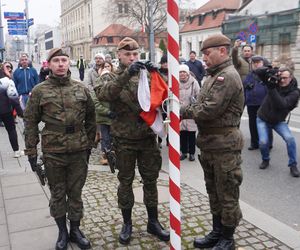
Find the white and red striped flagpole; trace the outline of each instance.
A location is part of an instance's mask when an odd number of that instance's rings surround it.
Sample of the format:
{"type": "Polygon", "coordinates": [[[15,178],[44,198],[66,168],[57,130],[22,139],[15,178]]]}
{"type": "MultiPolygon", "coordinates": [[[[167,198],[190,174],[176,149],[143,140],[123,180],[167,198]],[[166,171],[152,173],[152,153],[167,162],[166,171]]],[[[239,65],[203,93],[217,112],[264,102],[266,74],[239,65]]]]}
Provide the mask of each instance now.
{"type": "Polygon", "coordinates": [[[168,14],[167,18],[168,40],[168,65],[169,73],[168,77],[170,92],[169,90],[170,110],[169,139],[169,179],[170,201],[170,249],[181,249],[181,229],[180,206],[180,150],[179,127],[180,118],[179,113],[180,109],[179,98],[179,15],[178,0],[168,0],[167,3],[168,14]]]}

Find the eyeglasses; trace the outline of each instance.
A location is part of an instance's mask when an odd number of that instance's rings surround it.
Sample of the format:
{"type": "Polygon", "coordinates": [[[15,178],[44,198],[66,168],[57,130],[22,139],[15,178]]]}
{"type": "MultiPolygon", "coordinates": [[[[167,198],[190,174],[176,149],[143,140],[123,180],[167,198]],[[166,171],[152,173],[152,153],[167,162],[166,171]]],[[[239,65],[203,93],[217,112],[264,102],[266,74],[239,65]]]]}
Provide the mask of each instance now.
{"type": "Polygon", "coordinates": [[[13,68],[9,65],[5,65],[5,66],[7,69],[11,69],[13,68]]]}

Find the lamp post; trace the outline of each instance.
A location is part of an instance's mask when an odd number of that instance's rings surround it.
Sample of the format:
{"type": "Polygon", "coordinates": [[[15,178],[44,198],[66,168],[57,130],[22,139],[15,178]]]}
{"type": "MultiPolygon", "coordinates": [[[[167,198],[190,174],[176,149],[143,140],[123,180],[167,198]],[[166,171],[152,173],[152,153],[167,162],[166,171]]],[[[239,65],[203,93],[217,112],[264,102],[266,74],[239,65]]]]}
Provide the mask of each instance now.
{"type": "Polygon", "coordinates": [[[2,16],[2,11],[1,6],[2,8],[2,4],[1,0],[0,1],[0,45],[1,59],[3,62],[4,58],[4,49],[5,51],[4,42],[3,31],[2,16]]]}
{"type": "Polygon", "coordinates": [[[149,27],[150,31],[149,35],[150,51],[150,58],[152,62],[155,62],[155,50],[154,35],[153,18],[153,0],[149,0],[149,27]]]}

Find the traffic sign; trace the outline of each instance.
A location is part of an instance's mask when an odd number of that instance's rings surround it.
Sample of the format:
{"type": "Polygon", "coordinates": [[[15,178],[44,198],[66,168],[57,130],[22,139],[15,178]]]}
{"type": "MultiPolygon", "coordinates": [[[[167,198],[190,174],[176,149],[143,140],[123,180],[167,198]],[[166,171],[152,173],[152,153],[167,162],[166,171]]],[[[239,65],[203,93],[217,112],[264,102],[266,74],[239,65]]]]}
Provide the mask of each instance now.
{"type": "Polygon", "coordinates": [[[27,35],[27,34],[26,30],[8,30],[9,35],[27,35]]]}
{"type": "Polygon", "coordinates": [[[23,29],[27,28],[26,24],[8,24],[7,28],[8,26],[8,29],[23,29]]]}
{"type": "Polygon", "coordinates": [[[22,12],[4,12],[4,18],[7,19],[15,19],[13,20],[20,19],[24,19],[24,13],[22,12]]]}
{"type": "Polygon", "coordinates": [[[248,36],[247,32],[242,31],[238,33],[237,38],[238,39],[243,40],[241,41],[246,41],[248,36]]]}
{"type": "Polygon", "coordinates": [[[249,35],[249,42],[250,44],[255,43],[256,43],[256,35],[249,35]]]}
{"type": "Polygon", "coordinates": [[[249,33],[253,34],[254,36],[258,31],[258,27],[256,23],[253,23],[249,25],[248,30],[249,28],[249,33]]]}
{"type": "Polygon", "coordinates": [[[34,24],[34,20],[35,19],[31,18],[27,20],[7,20],[7,24],[10,25],[25,25],[25,27],[27,22],[28,22],[28,26],[30,26],[34,24]]]}

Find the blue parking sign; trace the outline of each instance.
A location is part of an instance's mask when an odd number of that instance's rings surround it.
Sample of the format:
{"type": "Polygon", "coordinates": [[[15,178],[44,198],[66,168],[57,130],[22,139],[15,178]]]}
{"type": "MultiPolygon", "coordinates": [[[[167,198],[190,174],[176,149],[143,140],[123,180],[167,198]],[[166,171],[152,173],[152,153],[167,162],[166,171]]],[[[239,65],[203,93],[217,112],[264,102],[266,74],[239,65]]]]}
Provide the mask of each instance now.
{"type": "Polygon", "coordinates": [[[256,43],[256,35],[249,35],[249,43],[251,44],[252,43],[256,43]]]}

